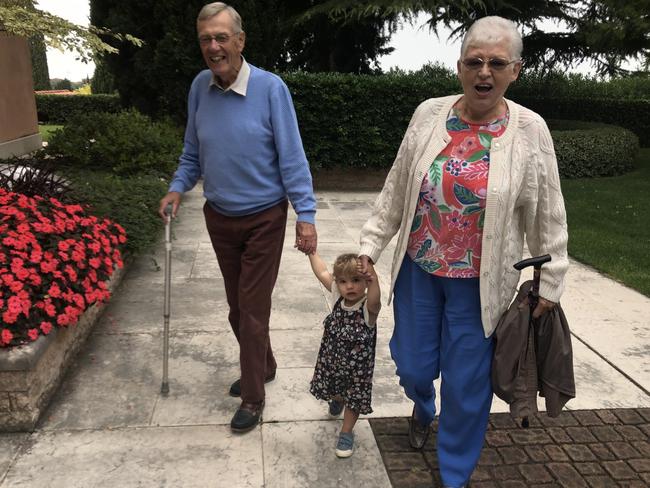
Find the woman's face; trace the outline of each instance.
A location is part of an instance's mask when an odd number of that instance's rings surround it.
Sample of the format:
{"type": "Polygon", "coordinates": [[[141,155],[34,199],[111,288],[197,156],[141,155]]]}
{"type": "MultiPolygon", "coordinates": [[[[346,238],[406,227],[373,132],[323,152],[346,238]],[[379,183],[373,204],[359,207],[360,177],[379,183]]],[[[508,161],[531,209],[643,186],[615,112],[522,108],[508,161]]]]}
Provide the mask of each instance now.
{"type": "Polygon", "coordinates": [[[509,85],[517,79],[521,66],[521,62],[513,60],[510,52],[508,40],[495,43],[485,44],[468,47],[464,55],[457,63],[458,76],[463,88],[466,108],[473,113],[491,115],[493,110],[497,110],[500,103],[509,85]],[[498,64],[509,63],[500,71],[498,64]],[[480,60],[484,61],[479,67],[480,60]],[[493,63],[488,63],[490,59],[493,63]]]}

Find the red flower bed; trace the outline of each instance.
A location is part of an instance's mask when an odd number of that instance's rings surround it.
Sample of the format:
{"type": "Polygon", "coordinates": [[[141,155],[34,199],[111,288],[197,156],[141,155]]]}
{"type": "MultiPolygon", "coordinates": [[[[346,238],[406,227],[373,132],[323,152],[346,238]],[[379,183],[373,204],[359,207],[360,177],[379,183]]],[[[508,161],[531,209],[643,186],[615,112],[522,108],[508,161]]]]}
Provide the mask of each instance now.
{"type": "Polygon", "coordinates": [[[64,327],[76,324],[80,316],[91,304],[105,302],[111,296],[106,284],[116,267],[122,268],[120,245],[126,242],[126,233],[119,224],[87,214],[81,205],[66,205],[53,198],[30,197],[0,189],[0,348],[36,340],[40,334],[48,334],[54,326],[64,327]]]}

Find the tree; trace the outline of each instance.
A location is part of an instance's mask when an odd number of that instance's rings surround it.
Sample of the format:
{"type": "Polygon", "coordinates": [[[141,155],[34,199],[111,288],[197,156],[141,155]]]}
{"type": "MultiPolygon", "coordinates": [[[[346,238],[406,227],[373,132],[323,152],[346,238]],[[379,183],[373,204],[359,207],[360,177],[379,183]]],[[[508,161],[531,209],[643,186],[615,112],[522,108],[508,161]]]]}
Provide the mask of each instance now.
{"type": "Polygon", "coordinates": [[[105,60],[101,56],[95,60],[95,69],[91,83],[90,81],[92,94],[111,94],[115,92],[115,84],[113,76],[106,64],[105,60]]]}
{"type": "Polygon", "coordinates": [[[46,47],[42,35],[38,35],[29,39],[30,51],[31,51],[32,69],[34,88],[36,90],[47,90],[51,89],[46,52],[46,47]]]}
{"type": "Polygon", "coordinates": [[[398,26],[397,15],[371,15],[361,18],[333,19],[324,14],[314,16],[306,21],[296,22],[298,18],[310,9],[325,2],[321,0],[306,1],[286,1],[285,21],[280,24],[280,35],[286,39],[285,45],[286,59],[281,68],[287,70],[301,70],[313,72],[325,72],[329,71],[353,73],[370,73],[379,71],[378,58],[393,51],[387,44],[398,26]]]}
{"type": "Polygon", "coordinates": [[[369,16],[393,16],[397,14],[410,21],[417,13],[424,12],[431,15],[428,24],[430,29],[437,34],[439,24],[452,28],[452,37],[462,36],[475,19],[489,15],[498,15],[511,19],[524,29],[524,59],[526,67],[543,72],[561,66],[570,66],[583,61],[591,61],[598,73],[611,75],[626,73],[620,66],[625,59],[632,58],[647,60],[650,55],[650,0],[590,0],[579,2],[564,0],[466,0],[462,2],[447,0],[329,0],[311,9],[303,17],[304,22],[317,15],[326,14],[333,18],[365,18],[369,16]],[[538,26],[541,19],[553,21],[558,28],[549,32],[541,30],[538,26]],[[566,26],[566,32],[560,28],[562,24],[566,26]]]}
{"type": "MultiPolygon", "coordinates": [[[[120,44],[120,55],[109,55],[104,58],[113,76],[124,105],[133,106],[150,115],[168,114],[180,121],[185,120],[186,98],[191,81],[198,72],[205,68],[196,39],[196,17],[205,0],[199,0],[91,0],[91,22],[96,25],[104,25],[112,29],[132,33],[145,41],[143,48],[120,44]]],[[[294,69],[357,72],[370,72],[377,68],[373,64],[378,56],[388,51],[385,46],[391,33],[383,18],[330,22],[324,15],[295,27],[294,18],[312,6],[323,2],[314,0],[231,0],[230,4],[241,14],[246,35],[245,57],[251,64],[273,71],[282,71],[294,69]]]]}
{"type": "Polygon", "coordinates": [[[38,36],[42,36],[46,45],[62,50],[68,50],[76,53],[79,59],[85,62],[89,61],[97,53],[115,53],[119,50],[101,39],[100,35],[107,39],[122,42],[127,42],[137,46],[142,44],[141,40],[128,34],[121,34],[91,25],[87,27],[80,26],[59,17],[37,9],[34,0],[2,0],[0,7],[0,29],[13,35],[31,38],[38,36]]]}

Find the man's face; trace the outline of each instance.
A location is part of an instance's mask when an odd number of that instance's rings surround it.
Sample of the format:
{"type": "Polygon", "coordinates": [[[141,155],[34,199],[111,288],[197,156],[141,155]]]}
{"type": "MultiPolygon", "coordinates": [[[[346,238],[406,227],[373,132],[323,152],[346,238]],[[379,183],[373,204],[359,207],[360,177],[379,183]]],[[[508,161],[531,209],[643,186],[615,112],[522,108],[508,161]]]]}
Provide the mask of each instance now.
{"type": "Polygon", "coordinates": [[[234,33],[232,20],[228,11],[224,11],[206,20],[197,22],[197,32],[202,54],[207,66],[218,79],[222,87],[226,88],[234,82],[241,66],[241,55],[245,42],[245,32],[234,33]]]}

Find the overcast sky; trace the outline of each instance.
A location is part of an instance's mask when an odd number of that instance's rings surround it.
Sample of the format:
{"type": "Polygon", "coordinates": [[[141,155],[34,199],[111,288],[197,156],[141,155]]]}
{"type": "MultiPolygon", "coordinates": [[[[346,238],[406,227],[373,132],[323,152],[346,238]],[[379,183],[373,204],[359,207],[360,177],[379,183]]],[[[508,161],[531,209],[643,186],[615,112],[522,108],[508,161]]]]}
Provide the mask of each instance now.
{"type": "MultiPolygon", "coordinates": [[[[451,42],[447,40],[448,31],[441,30],[439,39],[434,35],[430,33],[427,27],[422,27],[427,17],[423,15],[418,18],[414,26],[406,24],[403,29],[392,36],[390,45],[395,48],[392,54],[379,58],[382,69],[387,70],[394,66],[407,70],[417,70],[425,63],[437,61],[455,70],[456,63],[460,50],[460,41],[451,42]]],[[[75,55],[70,52],[63,53],[57,50],[48,48],[47,55],[50,78],[67,78],[72,81],[79,81],[93,76],[94,70],[94,63],[85,64],[75,60],[75,55]]],[[[89,19],[89,0],[37,0],[38,8],[52,13],[80,25],[88,25],[89,19]]],[[[590,67],[586,64],[572,71],[589,73],[590,67]]]]}

